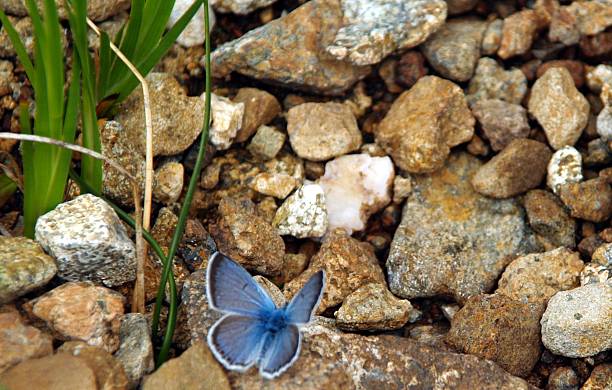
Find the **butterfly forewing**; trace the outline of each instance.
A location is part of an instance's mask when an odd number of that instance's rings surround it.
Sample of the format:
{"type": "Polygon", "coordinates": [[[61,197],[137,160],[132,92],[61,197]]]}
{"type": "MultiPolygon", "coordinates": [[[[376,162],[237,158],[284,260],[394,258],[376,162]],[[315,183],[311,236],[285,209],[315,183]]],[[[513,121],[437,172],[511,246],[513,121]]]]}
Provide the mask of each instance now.
{"type": "Polygon", "coordinates": [[[315,310],[319,303],[323,291],[325,280],[325,275],[324,271],[317,271],[307,282],[304,286],[292,299],[285,309],[290,322],[297,325],[301,324],[305,324],[309,322],[315,310]]]}
{"type": "Polygon", "coordinates": [[[261,375],[267,378],[273,378],[279,375],[287,369],[299,356],[301,336],[298,328],[294,325],[288,325],[285,328],[268,337],[265,351],[259,363],[261,375]]]}
{"type": "Polygon", "coordinates": [[[220,319],[210,330],[208,336],[208,343],[217,359],[228,369],[243,371],[247,369],[256,362],[260,356],[265,336],[265,330],[260,322],[254,318],[231,314],[229,314],[220,319]]]}

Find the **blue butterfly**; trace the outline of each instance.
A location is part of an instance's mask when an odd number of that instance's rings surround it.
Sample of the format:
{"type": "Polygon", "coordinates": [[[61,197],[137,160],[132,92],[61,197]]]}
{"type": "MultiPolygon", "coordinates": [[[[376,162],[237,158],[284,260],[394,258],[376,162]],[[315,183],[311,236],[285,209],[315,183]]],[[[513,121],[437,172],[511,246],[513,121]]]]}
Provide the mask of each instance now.
{"type": "Polygon", "coordinates": [[[308,323],[320,301],[324,287],[325,273],[321,271],[316,272],[290,302],[281,308],[277,308],[267,293],[242,266],[217,251],[210,259],[207,270],[207,294],[210,307],[225,314],[208,332],[208,345],[215,356],[227,369],[243,372],[257,363],[261,375],[265,378],[271,379],[280,375],[296,361],[300,353],[301,335],[299,327],[308,323]]]}

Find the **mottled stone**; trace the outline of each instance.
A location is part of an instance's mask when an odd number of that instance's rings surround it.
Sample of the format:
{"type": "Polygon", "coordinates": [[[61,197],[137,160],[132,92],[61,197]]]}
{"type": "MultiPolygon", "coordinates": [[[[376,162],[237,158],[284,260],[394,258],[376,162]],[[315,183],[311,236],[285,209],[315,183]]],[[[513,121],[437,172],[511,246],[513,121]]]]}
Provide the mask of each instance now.
{"type": "Polygon", "coordinates": [[[244,114],[240,128],[235,139],[236,142],[244,142],[250,138],[250,136],[262,126],[271,122],[281,111],[281,106],[277,99],[271,94],[265,91],[254,88],[240,88],[232,102],[244,104],[244,114]]]}
{"type": "Polygon", "coordinates": [[[183,329],[178,329],[177,333],[184,332],[187,339],[184,348],[198,341],[206,342],[208,331],[217,320],[221,318],[223,314],[210,308],[209,305],[206,290],[206,269],[194,271],[185,281],[181,294],[181,303],[179,307],[178,321],[179,325],[183,329]]]}
{"type": "Polygon", "coordinates": [[[608,363],[604,363],[596,366],[591,372],[590,376],[587,381],[583,385],[582,390],[608,390],[609,384],[612,383],[612,364],[608,363]]]}
{"type": "Polygon", "coordinates": [[[284,144],[287,136],[282,132],[273,127],[263,125],[258,128],[247,148],[253,155],[263,160],[269,160],[274,158],[278,153],[284,144]]]}
{"type": "Polygon", "coordinates": [[[483,133],[490,143],[492,151],[499,151],[505,148],[512,140],[522,138],[528,138],[530,131],[526,109],[519,105],[510,103],[497,99],[490,99],[477,101],[471,106],[472,112],[481,125],[483,133]]]}
{"type": "Polygon", "coordinates": [[[406,177],[397,175],[394,180],[393,185],[393,203],[399,204],[411,194],[413,186],[412,179],[411,177],[406,177]]]}
{"type": "Polygon", "coordinates": [[[608,266],[612,266],[612,243],[606,243],[599,246],[595,251],[592,256],[592,262],[601,265],[608,266]]]}
{"type": "Polygon", "coordinates": [[[483,37],[482,42],[482,54],[489,56],[494,55],[497,51],[501,43],[503,26],[505,22],[501,19],[495,19],[489,23],[483,37]]]}
{"type": "Polygon", "coordinates": [[[554,153],[549,163],[547,170],[547,185],[556,194],[558,194],[561,187],[569,183],[577,183],[581,182],[583,178],[582,169],[582,156],[573,146],[565,146],[554,153]]]}
{"type": "MultiPolygon", "coordinates": [[[[94,21],[100,21],[105,20],[112,16],[130,8],[130,0],[113,0],[109,1],[105,0],[91,0],[87,2],[87,16],[94,21]]],[[[1,3],[1,7],[8,13],[19,16],[24,16],[28,15],[26,4],[26,0],[3,0],[1,3]]],[[[55,2],[58,8],[58,12],[60,19],[67,20],[68,16],[66,6],[64,2],[60,0],[56,0],[55,2]]],[[[41,0],[37,3],[42,4],[41,0]]]]}
{"type": "Polygon", "coordinates": [[[220,12],[227,13],[231,12],[237,14],[241,15],[245,15],[250,13],[255,10],[260,8],[265,7],[275,2],[277,0],[211,0],[210,3],[214,9],[220,12]]]}
{"type": "Polygon", "coordinates": [[[285,199],[300,183],[300,181],[289,175],[282,173],[278,174],[266,172],[262,172],[255,176],[249,186],[254,190],[262,194],[275,197],[281,199],[285,199]]]}
{"type": "Polygon", "coordinates": [[[184,182],[184,167],[180,162],[170,161],[157,168],[154,173],[153,194],[155,199],[165,204],[171,204],[177,201],[182,193],[184,182]]]}
{"type": "Polygon", "coordinates": [[[396,75],[396,81],[400,84],[407,88],[412,87],[418,80],[426,75],[428,71],[425,65],[425,58],[420,52],[413,50],[407,52],[401,56],[397,64],[396,75]]]}
{"type": "Polygon", "coordinates": [[[605,283],[612,278],[612,266],[605,266],[591,263],[587,263],[583,269],[580,275],[580,285],[583,286],[590,284],[605,283]]]}
{"type": "Polygon", "coordinates": [[[120,331],[120,342],[119,349],[115,352],[114,356],[122,365],[128,380],[131,388],[137,387],[142,377],[150,372],[154,370],[154,352],[150,334],[150,326],[145,316],[139,313],[130,313],[124,315],[121,320],[120,331]]]}
{"type": "Polygon", "coordinates": [[[524,9],[505,18],[503,24],[501,43],[497,53],[501,59],[506,59],[515,56],[527,53],[530,49],[539,27],[537,14],[534,10],[528,9],[524,9]]]}
{"type": "Polygon", "coordinates": [[[609,0],[595,0],[597,1],[574,2],[567,6],[563,6],[553,15],[549,31],[549,39],[554,42],[559,41],[567,45],[572,45],[578,43],[581,37],[587,35],[594,35],[605,30],[608,26],[612,25],[612,5],[609,0]]]}
{"type": "Polygon", "coordinates": [[[580,389],[580,379],[574,370],[570,367],[558,367],[551,372],[549,376],[547,385],[545,390],[576,390],[580,389]]]}
{"type": "Polygon", "coordinates": [[[463,13],[469,11],[475,7],[479,0],[446,0],[449,15],[453,15],[463,13]]]}
{"type": "Polygon", "coordinates": [[[0,374],[11,367],[25,360],[45,356],[53,353],[52,338],[34,327],[24,324],[18,312],[15,310],[0,313],[0,350],[3,352],[0,355],[0,374]]]}
{"type": "MultiPolygon", "coordinates": [[[[221,150],[226,150],[231,146],[236,136],[242,125],[245,111],[245,103],[236,103],[225,97],[219,96],[215,94],[211,94],[211,115],[212,121],[209,133],[210,143],[221,150]]],[[[205,101],[205,93],[201,95],[202,100],[205,101]]]]}
{"type": "Polygon", "coordinates": [[[496,200],[484,197],[475,192],[469,183],[469,179],[481,165],[476,158],[464,153],[452,155],[445,168],[430,176],[416,176],[414,190],[404,206],[402,221],[395,234],[387,261],[389,287],[394,294],[404,298],[429,297],[440,295],[450,295],[462,303],[470,296],[491,291],[504,268],[514,257],[532,252],[536,249],[535,239],[524,219],[523,211],[515,200],[496,200]]]}
{"type": "Polygon", "coordinates": [[[585,69],[584,65],[581,61],[573,60],[552,60],[544,63],[538,66],[536,75],[539,79],[546,71],[552,67],[562,67],[568,70],[571,75],[575,85],[577,88],[581,88],[585,81],[585,69]]]}
{"type": "Polygon", "coordinates": [[[479,100],[492,99],[497,99],[506,101],[510,103],[520,104],[526,94],[528,89],[526,77],[520,69],[514,68],[506,70],[493,59],[488,57],[484,57],[479,60],[474,76],[470,81],[467,91],[467,101],[472,104],[479,100]]]}
{"type": "Polygon", "coordinates": [[[323,188],[317,184],[306,183],[285,201],[277,211],[272,224],[277,230],[280,235],[291,235],[298,238],[317,237],[323,236],[327,230],[328,224],[327,209],[325,199],[325,194],[323,188]]]}
{"type": "Polygon", "coordinates": [[[563,185],[559,190],[560,196],[563,202],[570,210],[572,217],[578,218],[594,222],[601,222],[606,220],[612,216],[612,187],[602,178],[597,178],[578,183],[571,183],[563,185]]]}
{"type": "Polygon", "coordinates": [[[576,223],[574,219],[570,217],[569,213],[565,208],[559,198],[547,191],[543,190],[532,190],[527,193],[524,199],[524,206],[526,210],[529,223],[532,229],[553,248],[561,246],[572,248],[576,247],[576,223]]]}

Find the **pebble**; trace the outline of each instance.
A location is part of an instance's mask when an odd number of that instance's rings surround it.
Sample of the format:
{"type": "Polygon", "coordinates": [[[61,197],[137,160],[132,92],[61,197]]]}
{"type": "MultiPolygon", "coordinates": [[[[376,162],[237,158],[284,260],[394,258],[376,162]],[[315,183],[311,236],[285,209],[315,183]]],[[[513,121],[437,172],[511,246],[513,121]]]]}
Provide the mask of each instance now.
{"type": "Polygon", "coordinates": [[[413,186],[412,179],[411,177],[407,177],[396,175],[393,184],[393,203],[399,204],[411,194],[413,186]]]}
{"type": "Polygon", "coordinates": [[[389,157],[371,157],[366,154],[340,156],[325,165],[325,174],[318,180],[318,184],[322,187],[325,193],[325,203],[328,217],[329,229],[342,228],[350,233],[365,229],[369,217],[384,208],[391,200],[391,188],[395,174],[393,163],[389,157]]]}
{"type": "Polygon", "coordinates": [[[537,79],[532,89],[528,105],[529,111],[537,120],[543,128],[550,144],[554,150],[558,150],[565,146],[573,146],[579,138],[587,124],[590,110],[590,105],[584,96],[576,88],[571,75],[565,68],[553,67],[546,71],[543,76],[537,79]]]}
{"type": "Polygon", "coordinates": [[[53,258],[47,255],[35,241],[24,237],[8,237],[0,236],[0,305],[10,302],[17,298],[45,285],[53,278],[57,271],[57,267],[53,258]]]}
{"type": "Polygon", "coordinates": [[[512,140],[522,138],[528,138],[530,131],[527,115],[527,111],[521,105],[509,103],[498,99],[491,99],[487,100],[480,100],[476,102],[471,106],[472,112],[480,124],[485,137],[489,140],[492,150],[497,152],[505,148],[512,140]]]}
{"type": "Polygon", "coordinates": [[[587,263],[582,271],[580,275],[580,285],[583,286],[590,284],[604,283],[612,278],[612,266],[607,266],[599,265],[591,263],[587,263]]]}
{"type": "Polygon", "coordinates": [[[509,58],[527,53],[531,48],[533,42],[539,28],[539,20],[536,11],[529,9],[525,9],[509,16],[504,19],[500,46],[497,53],[500,58],[505,60],[509,58]]]}
{"type": "Polygon", "coordinates": [[[427,74],[427,69],[425,66],[425,58],[419,51],[408,51],[401,56],[397,64],[396,75],[396,81],[400,84],[407,88],[411,88],[418,80],[427,74]]]}
{"type": "Polygon", "coordinates": [[[497,99],[516,104],[520,104],[528,91],[527,80],[525,76],[521,70],[516,68],[506,70],[493,59],[488,57],[482,57],[478,62],[475,72],[474,77],[470,80],[467,91],[467,99],[470,105],[479,100],[493,99],[497,99]]]}
{"type": "Polygon", "coordinates": [[[299,157],[313,161],[324,161],[358,150],[362,143],[362,137],[355,116],[347,105],[333,102],[325,103],[305,103],[291,108],[287,114],[287,130],[292,148],[299,157]]]}
{"type": "Polygon", "coordinates": [[[575,248],[576,244],[576,222],[570,215],[559,198],[547,191],[537,189],[528,192],[524,199],[524,205],[530,226],[539,236],[551,249],[563,246],[569,248],[575,248]]]}
{"type": "Polygon", "coordinates": [[[484,22],[472,19],[453,19],[446,23],[421,46],[422,51],[429,63],[442,77],[460,82],[468,81],[472,76],[481,53],[481,44],[487,24],[484,22]]]}
{"type": "Polygon", "coordinates": [[[607,390],[607,388],[612,381],[612,364],[608,363],[604,363],[596,366],[591,372],[590,376],[587,381],[583,385],[582,390],[607,390]]]}
{"type": "Polygon", "coordinates": [[[58,205],[55,209],[40,217],[37,222],[35,230],[36,239],[45,251],[55,258],[58,268],[58,276],[70,281],[91,281],[109,286],[117,286],[134,280],[136,276],[136,267],[135,248],[119,218],[113,209],[102,199],[90,194],[84,194],[71,201],[58,205]]]}
{"type": "Polygon", "coordinates": [[[281,199],[285,199],[300,183],[300,181],[289,175],[282,173],[275,173],[263,172],[256,175],[250,185],[252,189],[262,194],[272,196],[281,199]]]}
{"type": "Polygon", "coordinates": [[[561,6],[558,11],[553,16],[551,22],[548,36],[550,41],[555,42],[559,41],[568,46],[578,43],[582,36],[594,35],[605,30],[608,26],[612,25],[612,8],[608,0],[597,0],[599,1],[579,2],[574,2],[567,6],[561,6]]]}
{"type": "Polygon", "coordinates": [[[120,341],[119,347],[114,356],[122,365],[128,380],[130,388],[136,388],[143,376],[153,371],[154,367],[154,352],[150,334],[150,327],[145,315],[138,313],[129,313],[122,316],[119,335],[120,341]]]}
{"type": "Polygon", "coordinates": [[[378,127],[375,134],[377,143],[382,146],[393,159],[397,167],[412,173],[424,173],[433,172],[441,168],[453,147],[470,140],[474,133],[475,120],[467,105],[466,99],[460,87],[453,83],[435,76],[424,76],[410,90],[405,92],[398,97],[385,117],[378,127]]]}
{"type": "Polygon", "coordinates": [[[575,358],[593,356],[612,347],[612,285],[607,283],[585,285],[572,290],[559,292],[551,298],[541,320],[542,332],[542,340],[545,347],[553,353],[558,355],[575,358]]]}
{"type": "Polygon", "coordinates": [[[509,198],[525,192],[538,186],[545,177],[548,163],[552,155],[551,151],[545,144],[529,139],[515,139],[498,154],[478,169],[476,173],[471,180],[471,184],[477,192],[490,197],[499,198],[509,198]]]}
{"type": "Polygon", "coordinates": [[[478,4],[478,0],[446,0],[449,15],[461,14],[471,10],[478,4]]]}
{"type": "MultiPolygon", "coordinates": [[[[220,150],[226,150],[231,146],[238,132],[242,125],[245,109],[245,104],[233,102],[228,98],[211,94],[211,113],[212,121],[209,133],[209,142],[220,150]]],[[[202,101],[205,101],[205,94],[201,94],[202,101]]]]}
{"type": "Polygon", "coordinates": [[[52,338],[48,335],[36,328],[25,324],[16,309],[8,312],[0,312],[0,349],[2,353],[0,356],[0,377],[2,372],[19,363],[26,360],[52,354],[53,352],[52,338]]]}
{"type": "Polygon", "coordinates": [[[547,168],[547,185],[555,194],[559,194],[560,188],[566,184],[573,183],[579,183],[583,180],[582,167],[582,156],[573,146],[565,146],[553,153],[547,168]]]}
{"type": "Polygon", "coordinates": [[[612,266],[612,243],[606,243],[599,246],[595,251],[592,256],[592,262],[600,265],[607,266],[612,266]]]}
{"type": "Polygon", "coordinates": [[[224,13],[233,13],[241,15],[245,15],[250,13],[255,10],[260,8],[265,7],[277,1],[278,0],[211,0],[210,3],[213,8],[218,11],[224,13]]]}
{"type": "MultiPolygon", "coordinates": [[[[176,42],[183,46],[188,48],[191,47],[204,45],[205,39],[205,15],[203,6],[201,6],[177,39],[176,42]]],[[[170,29],[191,6],[194,2],[194,0],[175,0],[175,2],[169,17],[166,28],[170,29]]],[[[209,31],[212,31],[216,21],[215,15],[211,5],[209,5],[209,31]]]]}
{"type": "Polygon", "coordinates": [[[578,183],[571,183],[563,185],[559,191],[561,200],[569,208],[572,217],[594,222],[603,222],[612,216],[612,187],[603,178],[597,178],[578,183]]]}
{"type": "Polygon", "coordinates": [[[579,61],[573,60],[552,60],[544,63],[539,66],[536,74],[538,78],[542,76],[546,71],[552,67],[562,67],[568,70],[571,75],[575,85],[577,88],[581,88],[585,81],[585,68],[583,63],[579,61]]]}
{"type": "Polygon", "coordinates": [[[465,304],[454,316],[451,322],[451,329],[447,337],[448,342],[461,352],[494,361],[511,374],[524,377],[528,375],[539,360],[541,347],[540,336],[540,321],[541,310],[538,306],[520,302],[501,294],[492,295],[477,295],[468,299],[465,304]]]}
{"type": "Polygon", "coordinates": [[[504,26],[504,21],[501,19],[495,19],[489,23],[483,37],[482,42],[482,46],[481,50],[483,55],[488,56],[494,55],[498,50],[501,43],[503,26],[504,26]]]}
{"type": "Polygon", "coordinates": [[[175,203],[179,198],[182,192],[184,183],[184,175],[185,171],[184,167],[180,162],[170,161],[165,163],[155,170],[154,175],[153,194],[154,198],[162,203],[167,205],[175,203]]]}
{"type": "Polygon", "coordinates": [[[604,140],[608,141],[612,140],[612,105],[608,105],[602,109],[598,115],[596,124],[597,132],[602,138],[604,140]]]}
{"type": "Polygon", "coordinates": [[[409,301],[396,298],[383,284],[377,283],[370,283],[359,288],[347,296],[344,300],[339,310],[335,313],[336,321],[336,325],[341,329],[351,331],[366,331],[389,330],[402,328],[409,320],[411,316],[415,311],[409,301]]]}
{"type": "Polygon", "coordinates": [[[288,198],[285,201],[277,211],[272,224],[280,235],[290,235],[297,238],[322,237],[328,229],[328,221],[326,203],[324,190],[320,185],[313,183],[306,183],[296,191],[288,198]]]}
{"type": "MultiPolygon", "coordinates": [[[[91,19],[96,22],[105,20],[119,13],[128,10],[131,4],[129,0],[113,0],[109,1],[105,0],[91,0],[87,2],[87,16],[91,19]]],[[[3,10],[8,14],[20,16],[27,16],[28,13],[25,1],[21,0],[4,0],[2,6],[3,10]]],[[[65,3],[57,0],[58,12],[60,19],[64,20],[68,19],[65,3]]]]}
{"type": "Polygon", "coordinates": [[[391,292],[400,297],[409,299],[418,297],[451,296],[461,303],[470,296],[492,291],[500,275],[513,256],[534,252],[537,248],[535,239],[524,218],[522,209],[515,199],[499,200],[483,197],[472,189],[469,180],[482,164],[476,158],[464,153],[457,153],[452,155],[443,169],[431,175],[414,177],[414,188],[404,207],[402,221],[396,231],[387,260],[388,281],[391,292]]]}
{"type": "Polygon", "coordinates": [[[360,287],[369,283],[384,283],[385,277],[371,246],[354,239],[341,229],[331,231],[324,239],[323,243],[317,254],[313,256],[307,269],[296,278],[285,285],[283,292],[288,299],[298,292],[313,274],[322,269],[326,272],[326,284],[317,313],[322,313],[327,309],[340,304],[353,292],[360,287]]]}
{"type": "Polygon", "coordinates": [[[242,122],[235,139],[236,142],[246,142],[261,126],[269,124],[281,111],[281,106],[277,99],[271,94],[262,90],[254,88],[240,88],[233,100],[234,103],[244,103],[244,114],[242,122]]]}
{"type": "Polygon", "coordinates": [[[264,160],[271,160],[278,154],[285,142],[286,138],[286,134],[273,127],[263,125],[258,128],[247,148],[254,156],[264,160]]]}
{"type": "Polygon", "coordinates": [[[551,372],[549,376],[548,381],[546,388],[548,390],[576,390],[580,389],[580,379],[574,370],[570,367],[557,367],[551,372]]]}

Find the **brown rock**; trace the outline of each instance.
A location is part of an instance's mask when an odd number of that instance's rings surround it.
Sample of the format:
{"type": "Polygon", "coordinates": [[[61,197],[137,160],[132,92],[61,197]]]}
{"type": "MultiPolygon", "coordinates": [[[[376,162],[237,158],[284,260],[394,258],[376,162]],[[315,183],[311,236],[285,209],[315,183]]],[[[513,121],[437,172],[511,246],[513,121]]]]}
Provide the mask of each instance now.
{"type": "Polygon", "coordinates": [[[591,373],[590,377],[588,379],[583,385],[582,390],[608,390],[610,382],[612,384],[612,364],[608,363],[604,363],[596,366],[591,373]]]}
{"type": "Polygon", "coordinates": [[[266,125],[272,121],[281,111],[281,106],[277,99],[271,94],[265,91],[254,88],[241,88],[232,101],[235,103],[244,103],[244,113],[242,125],[233,142],[243,142],[249,139],[252,134],[262,125],[266,125]]]}
{"type": "Polygon", "coordinates": [[[580,42],[580,46],[581,52],[584,56],[589,57],[593,57],[602,56],[612,51],[612,31],[608,32],[602,32],[598,34],[591,36],[586,36],[581,38],[580,42]]]}
{"type": "Polygon", "coordinates": [[[396,81],[400,84],[407,88],[411,87],[421,78],[427,74],[427,69],[425,66],[425,58],[419,51],[409,51],[402,55],[397,63],[396,74],[396,81]]]}
{"type": "Polygon", "coordinates": [[[560,187],[560,196],[563,202],[570,210],[572,217],[578,218],[594,222],[601,222],[607,220],[612,214],[612,187],[603,179],[597,178],[578,183],[569,183],[560,187]]]}
{"type": "Polygon", "coordinates": [[[526,77],[519,69],[513,68],[507,71],[493,59],[488,57],[484,57],[479,60],[474,77],[470,80],[467,92],[467,98],[470,105],[479,100],[488,99],[499,99],[516,104],[520,104],[528,90],[526,77]]]}
{"type": "Polygon", "coordinates": [[[578,390],[580,387],[580,379],[574,370],[570,367],[558,367],[553,370],[549,376],[547,385],[545,390],[567,390],[574,389],[578,390]]]}
{"type": "Polygon", "coordinates": [[[544,75],[547,70],[553,67],[562,67],[568,70],[572,77],[575,85],[577,88],[581,88],[585,82],[585,70],[584,65],[581,61],[571,60],[551,60],[553,61],[548,61],[540,65],[537,69],[537,77],[539,78],[544,75]]]}
{"type": "Polygon", "coordinates": [[[515,139],[508,146],[476,172],[471,181],[475,190],[484,195],[496,198],[507,198],[520,194],[538,186],[545,177],[548,163],[552,154],[546,145],[530,139],[515,139]]]}
{"type": "Polygon", "coordinates": [[[391,156],[397,166],[410,172],[419,173],[432,172],[442,167],[452,147],[468,141],[473,137],[475,120],[468,107],[462,89],[453,83],[435,76],[427,76],[422,78],[408,91],[399,96],[379,126],[376,132],[376,140],[391,156]]]}
{"type": "Polygon", "coordinates": [[[506,147],[512,140],[520,138],[527,138],[530,132],[530,129],[527,117],[527,112],[521,105],[509,103],[498,99],[479,100],[471,106],[472,112],[481,125],[486,138],[491,142],[491,148],[495,151],[499,151],[506,147]]]}
{"type": "Polygon", "coordinates": [[[549,40],[553,42],[561,42],[567,45],[572,45],[578,43],[581,37],[585,35],[594,35],[605,30],[608,26],[612,25],[612,8],[607,1],[587,1],[585,2],[573,2],[569,5],[560,7],[557,12],[553,15],[549,31],[549,40]]]}
{"type": "Polygon", "coordinates": [[[501,43],[503,28],[503,20],[499,19],[495,19],[488,24],[487,28],[483,37],[482,44],[482,54],[489,56],[494,55],[497,51],[501,43]]]}
{"type": "Polygon", "coordinates": [[[544,190],[532,190],[527,193],[524,200],[524,204],[531,228],[549,243],[553,247],[565,246],[573,249],[576,245],[576,224],[573,218],[571,218],[568,212],[564,207],[561,201],[556,196],[549,192],[544,190]]]}
{"type": "Polygon", "coordinates": [[[469,11],[475,7],[479,0],[446,0],[448,9],[448,14],[453,15],[463,13],[469,11]]]}
{"type": "Polygon", "coordinates": [[[539,26],[539,19],[535,10],[526,9],[513,14],[504,20],[501,43],[498,52],[499,57],[503,59],[507,59],[514,56],[527,53],[531,47],[539,26]]]}
{"type": "Polygon", "coordinates": [[[34,327],[25,325],[22,321],[18,312],[15,310],[7,312],[0,312],[0,352],[0,374],[12,366],[28,359],[45,356],[53,353],[52,338],[34,327]]]}

